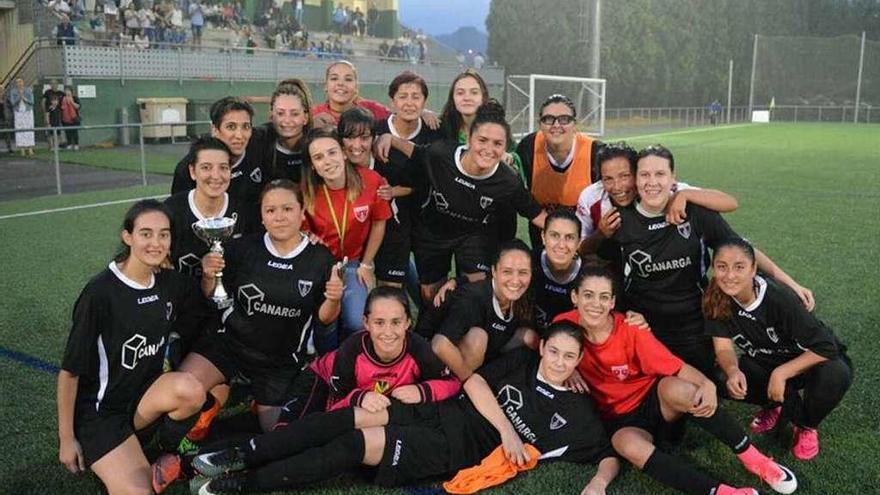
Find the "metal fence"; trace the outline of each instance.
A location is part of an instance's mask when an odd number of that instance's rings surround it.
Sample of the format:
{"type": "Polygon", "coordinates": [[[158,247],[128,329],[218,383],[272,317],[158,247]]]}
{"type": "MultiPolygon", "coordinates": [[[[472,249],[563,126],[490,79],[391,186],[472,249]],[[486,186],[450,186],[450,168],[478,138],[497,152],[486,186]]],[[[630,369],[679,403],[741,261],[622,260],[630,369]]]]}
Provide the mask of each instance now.
{"type": "MultiPolygon", "coordinates": [[[[49,77],[116,79],[123,85],[127,79],[176,80],[181,83],[185,80],[250,81],[274,81],[294,76],[311,83],[323,81],[327,64],[330,60],[344,58],[338,54],[301,52],[260,48],[244,48],[214,45],[154,43],[150,49],[139,49],[123,43],[103,41],[82,41],[76,45],[57,46],[56,40],[41,39],[36,42],[30,61],[22,66],[16,75],[28,81],[49,77]]],[[[363,83],[387,84],[403,70],[415,70],[430,84],[447,84],[462,70],[458,64],[436,62],[417,64],[398,59],[358,55],[347,57],[357,64],[359,81],[363,83]]],[[[489,85],[504,85],[504,69],[496,67],[484,67],[480,72],[489,85]]]]}
{"type": "Polygon", "coordinates": [[[16,133],[33,132],[38,139],[36,156],[19,158],[17,154],[0,159],[0,167],[8,168],[0,182],[7,182],[5,186],[0,183],[0,199],[7,200],[10,196],[23,197],[38,196],[49,192],[46,187],[47,173],[54,176],[54,194],[132,185],[147,185],[170,180],[174,164],[186,155],[189,138],[198,134],[210,125],[210,121],[188,121],[177,123],[140,123],[51,127],[37,127],[25,129],[0,129],[0,147],[4,144],[7,135],[14,144],[16,133]],[[62,146],[62,141],[69,146],[71,137],[65,137],[71,131],[79,132],[79,139],[83,140],[83,133],[114,128],[119,136],[114,142],[106,142],[97,146],[80,148],[76,151],[62,146]],[[162,128],[170,138],[149,138],[144,128],[162,128]],[[85,178],[84,174],[96,174],[85,178]],[[47,153],[47,143],[51,143],[47,153]]]}

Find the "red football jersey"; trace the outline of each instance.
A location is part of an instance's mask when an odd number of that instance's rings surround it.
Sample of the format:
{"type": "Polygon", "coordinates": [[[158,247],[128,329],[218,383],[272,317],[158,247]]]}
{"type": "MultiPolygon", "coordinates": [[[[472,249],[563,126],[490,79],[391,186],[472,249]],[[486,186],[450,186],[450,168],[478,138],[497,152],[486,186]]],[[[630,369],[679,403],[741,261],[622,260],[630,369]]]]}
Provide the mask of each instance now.
{"type": "Polygon", "coordinates": [[[346,203],[346,189],[328,190],[337,221],[341,225],[345,219],[344,254],[340,248],[340,237],[329,208],[323,187],[319,187],[316,192],[314,214],[306,213],[306,221],[303,228],[314,233],[322,239],[337,261],[346,256],[351,260],[361,260],[373,221],[388,220],[392,214],[389,202],[378,197],[378,188],[384,183],[384,179],[377,173],[364,167],[355,167],[363,181],[363,190],[355,201],[346,203]],[[347,215],[344,210],[345,204],[349,205],[347,215]]]}
{"type": "MultiPolygon", "coordinates": [[[[623,315],[613,311],[614,327],[606,342],[599,344],[586,343],[583,357],[578,367],[581,374],[587,382],[602,417],[608,419],[624,415],[634,410],[650,391],[655,382],[664,376],[676,375],[684,363],[655,338],[652,332],[625,323],[623,315]]],[[[557,316],[554,321],[568,320],[578,324],[579,317],[576,309],[557,316]]]]}
{"type": "MultiPolygon", "coordinates": [[[[358,98],[354,105],[369,110],[373,115],[374,121],[379,121],[387,119],[391,114],[390,110],[385,106],[379,102],[367,99],[358,98]]],[[[312,119],[322,114],[327,114],[331,116],[335,125],[338,124],[340,114],[332,110],[328,102],[313,105],[311,109],[312,119]]]]}

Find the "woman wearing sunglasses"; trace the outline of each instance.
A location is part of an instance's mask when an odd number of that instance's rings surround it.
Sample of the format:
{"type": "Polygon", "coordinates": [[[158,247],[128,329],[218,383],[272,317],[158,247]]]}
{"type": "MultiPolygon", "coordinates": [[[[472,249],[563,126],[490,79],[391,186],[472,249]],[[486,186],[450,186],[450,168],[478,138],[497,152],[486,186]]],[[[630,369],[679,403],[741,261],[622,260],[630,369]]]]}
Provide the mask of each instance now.
{"type": "MultiPolygon", "coordinates": [[[[517,153],[521,158],[526,185],[539,204],[549,212],[559,207],[565,207],[574,211],[581,191],[599,178],[594,170],[598,151],[601,146],[600,142],[578,132],[576,127],[577,119],[575,106],[571,99],[561,94],[555,94],[548,97],[540,106],[539,130],[524,137],[517,148],[517,153]]],[[[543,245],[539,229],[530,225],[529,231],[532,249],[539,253],[543,245]]]]}

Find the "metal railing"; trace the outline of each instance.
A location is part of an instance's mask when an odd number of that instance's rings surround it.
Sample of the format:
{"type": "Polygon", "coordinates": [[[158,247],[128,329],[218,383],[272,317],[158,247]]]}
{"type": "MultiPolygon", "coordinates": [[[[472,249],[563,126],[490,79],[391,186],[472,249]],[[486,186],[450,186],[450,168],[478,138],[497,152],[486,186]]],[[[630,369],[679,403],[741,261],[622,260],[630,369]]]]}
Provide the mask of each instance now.
{"type": "Polygon", "coordinates": [[[139,172],[140,172],[142,185],[147,186],[147,174],[146,145],[143,129],[147,127],[159,127],[168,128],[173,143],[174,130],[182,127],[211,125],[211,121],[187,121],[174,123],[138,123],[70,126],[56,127],[40,127],[13,129],[0,129],[0,135],[26,132],[43,133],[47,136],[51,135],[53,144],[52,148],[56,190],[56,195],[63,194],[61,175],[61,165],[59,139],[64,132],[70,130],[83,131],[103,129],[111,129],[126,130],[134,128],[138,129],[139,172]]]}
{"type": "MultiPolygon", "coordinates": [[[[417,65],[401,59],[362,55],[343,55],[336,53],[298,51],[216,45],[175,44],[154,42],[149,49],[136,48],[126,41],[80,40],[76,45],[58,45],[56,39],[35,39],[35,52],[31,57],[32,63],[25,64],[18,71],[26,74],[9,74],[8,78],[20,76],[28,80],[51,77],[117,79],[124,85],[126,79],[177,80],[181,85],[184,80],[212,80],[233,82],[240,81],[277,81],[286,77],[296,76],[308,82],[323,82],[327,61],[347,57],[358,65],[359,82],[388,84],[402,70],[415,70],[430,84],[438,83],[447,84],[461,71],[459,64],[432,62],[417,65]]],[[[504,69],[496,67],[484,67],[480,72],[489,85],[504,84],[504,69]]]]}
{"type": "MultiPolygon", "coordinates": [[[[617,127],[637,127],[641,125],[680,127],[711,125],[713,121],[713,115],[710,107],[627,107],[606,109],[606,127],[613,129],[617,127]]],[[[775,105],[772,109],[768,106],[754,106],[751,110],[767,110],[771,112],[771,121],[784,122],[831,122],[852,123],[854,107],[841,105],[831,106],[799,105],[775,105]]],[[[748,106],[734,106],[729,109],[724,107],[721,112],[715,115],[714,124],[752,122],[748,106]]],[[[877,123],[877,112],[869,105],[862,105],[859,115],[859,123],[877,123]]]]}

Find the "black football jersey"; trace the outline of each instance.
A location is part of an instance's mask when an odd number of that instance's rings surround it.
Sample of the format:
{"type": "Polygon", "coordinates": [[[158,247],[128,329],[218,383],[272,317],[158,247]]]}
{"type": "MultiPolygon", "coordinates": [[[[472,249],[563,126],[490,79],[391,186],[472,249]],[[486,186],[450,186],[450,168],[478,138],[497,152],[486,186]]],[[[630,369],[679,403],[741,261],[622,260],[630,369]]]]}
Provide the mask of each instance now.
{"type": "Polygon", "coordinates": [[[265,175],[264,182],[267,183],[272,180],[279,179],[288,179],[298,183],[301,181],[302,172],[305,161],[305,155],[303,147],[304,139],[300,138],[293,149],[288,149],[282,146],[277,140],[277,135],[271,123],[267,123],[263,127],[266,133],[265,137],[266,149],[263,155],[266,157],[265,164],[265,175]]]}
{"type": "Polygon", "coordinates": [[[553,320],[555,316],[573,309],[571,294],[585,266],[580,257],[576,257],[568,274],[561,279],[557,279],[552,273],[546,256],[546,252],[542,250],[540,254],[534,256],[531,286],[531,291],[534,298],[535,320],[539,329],[545,329],[553,320]]]}
{"type": "Polygon", "coordinates": [[[626,208],[620,208],[621,226],[612,238],[619,247],[621,264],[623,268],[625,296],[630,308],[645,314],[650,319],[652,315],[671,317],[700,311],[702,291],[706,284],[706,273],[710,264],[707,247],[714,247],[715,243],[737,235],[717,212],[689,203],[686,208],[687,220],[678,226],[667,223],[664,216],[650,216],[634,204],[626,208]]]}
{"type": "MultiPolygon", "coordinates": [[[[548,384],[539,374],[539,355],[530,349],[521,349],[506,354],[479,369],[476,373],[485,379],[496,396],[497,402],[523,442],[533,444],[541,453],[541,460],[560,460],[579,463],[595,463],[614,454],[592,399],[589,395],[576,393],[548,384]]],[[[473,447],[488,453],[500,444],[500,436],[492,425],[465,399],[458,404],[464,411],[467,425],[443,425],[450,429],[466,427],[469,445],[453,446],[453,450],[466,452],[473,447]]],[[[447,423],[456,418],[451,414],[443,416],[447,423]]]]}
{"type": "MultiPolygon", "coordinates": [[[[242,209],[248,223],[252,225],[261,225],[259,210],[259,197],[264,183],[265,155],[266,141],[267,137],[265,132],[258,132],[259,128],[255,128],[243,155],[236,162],[231,164],[231,179],[227,192],[242,209]]],[[[193,189],[197,186],[189,173],[189,155],[176,164],[171,190],[172,195],[193,189]]]]}
{"type": "Polygon", "coordinates": [[[225,245],[226,266],[223,271],[223,283],[235,303],[222,314],[225,331],[235,341],[266,356],[302,362],[313,326],[317,320],[318,309],[324,301],[325,284],[329,278],[333,257],[325,247],[311,244],[305,236],[297,248],[286,256],[278,256],[267,234],[246,236],[225,245]]]}
{"type": "MultiPolygon", "coordinates": [[[[195,222],[206,218],[198,209],[194,200],[195,190],[174,194],[166,199],[165,203],[172,212],[172,233],[171,260],[176,270],[187,275],[200,279],[202,273],[201,266],[201,259],[208,251],[210,247],[206,242],[197,237],[194,231],[195,222]]],[[[244,216],[239,213],[240,208],[230,196],[226,193],[224,207],[217,216],[233,218],[236,222],[232,239],[238,238],[249,230],[244,216]]]]}
{"type": "Polygon", "coordinates": [[[130,279],[112,262],[108,268],[90,280],[81,293],[74,307],[72,326],[63,357],[62,368],[79,377],[77,392],[77,408],[90,407],[100,413],[109,411],[122,412],[131,411],[134,404],[152,381],[162,373],[164,354],[169,334],[174,331],[186,337],[198,329],[197,324],[207,313],[208,309],[197,282],[172,270],[163,270],[153,276],[152,284],[145,287],[130,279]]]}
{"type": "Polygon", "coordinates": [[[479,327],[486,331],[489,337],[484,362],[488,362],[500,353],[501,349],[509,342],[518,328],[528,324],[518,321],[512,314],[508,315],[503,314],[493,290],[493,282],[490,278],[479,282],[467,283],[459,287],[449,295],[448,299],[436,314],[435,319],[438,324],[435,330],[448,338],[452,342],[457,344],[472,327],[479,327]]]}
{"type": "Polygon", "coordinates": [[[712,336],[730,338],[744,353],[773,368],[795,358],[807,350],[829,359],[834,359],[840,351],[837,340],[831,329],[805,309],[800,299],[788,288],[771,278],[758,275],[754,280],[757,299],[746,308],[735,301],[732,304],[732,312],[730,320],[706,320],[706,332],[712,336]]]}
{"type": "Polygon", "coordinates": [[[421,207],[421,215],[418,221],[423,227],[429,229],[435,238],[455,238],[464,234],[486,231],[488,225],[495,225],[496,213],[504,204],[530,220],[541,212],[541,208],[526,189],[515,170],[502,162],[491,172],[479,177],[473,177],[463,171],[460,159],[466,148],[443,140],[438,140],[426,147],[417,147],[415,156],[423,166],[413,168],[416,175],[425,174],[420,180],[427,184],[426,200],[421,207]]]}

